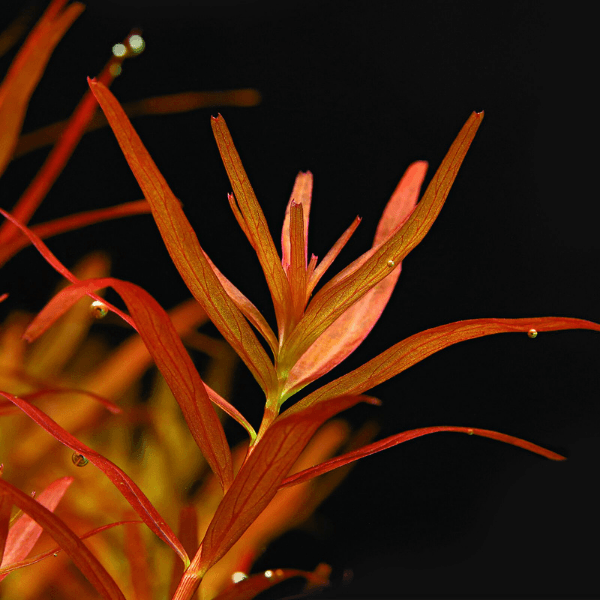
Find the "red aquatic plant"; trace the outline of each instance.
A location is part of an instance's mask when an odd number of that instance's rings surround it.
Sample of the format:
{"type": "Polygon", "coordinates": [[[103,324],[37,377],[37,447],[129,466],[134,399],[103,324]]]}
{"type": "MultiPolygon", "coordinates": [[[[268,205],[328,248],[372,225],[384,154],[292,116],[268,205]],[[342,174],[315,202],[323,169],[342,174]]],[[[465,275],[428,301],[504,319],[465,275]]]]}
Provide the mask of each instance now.
{"type": "MultiPolygon", "coordinates": [[[[179,203],[146,150],[119,103],[102,83],[90,80],[91,87],[146,198],[171,258],[195,299],[250,370],[265,394],[264,416],[258,433],[230,403],[210,389],[201,379],[164,309],[146,292],[135,284],[108,277],[80,280],[60,263],[38,236],[5,211],[1,213],[27,236],[51,265],[72,283],[56,295],[31,324],[25,336],[31,341],[48,329],[59,316],[85,295],[102,302],[97,290],[111,286],[126,304],[128,315],[109,303],[103,304],[137,329],[180,406],[193,437],[213,471],[224,493],[201,540],[185,547],[131,479],[119,467],[73,437],[46,414],[26,400],[3,394],[58,440],[89,459],[108,476],[144,522],[180,556],[184,570],[172,596],[178,600],[191,598],[210,569],[226,555],[268,506],[281,488],[298,484],[366,456],[417,437],[443,431],[487,437],[518,446],[557,461],[564,457],[514,436],[473,427],[439,426],[407,431],[363,446],[289,476],[290,470],[317,430],[336,414],[360,402],[378,403],[364,393],[432,354],[458,342],[504,332],[536,333],[566,329],[600,330],[597,323],[573,318],[479,319],[455,322],[418,333],[400,342],[358,368],[316,389],[282,412],[282,404],[344,360],[364,339],[382,313],[397,280],[403,259],[422,240],[439,214],[484,115],[475,112],[467,120],[418,203],[419,192],[427,165],[421,162],[410,165],[382,215],[373,247],[319,289],[311,299],[316,286],[358,224],[357,218],[321,262],[306,249],[313,175],[299,173],[288,205],[282,232],[282,252],[280,257],[223,117],[212,118],[213,131],[234,193],[228,196],[233,213],[257,255],[271,293],[277,322],[276,334],[255,306],[222,274],[204,252],[179,203]],[[251,439],[239,470],[234,471],[234,462],[213,402],[245,427],[251,439]],[[271,355],[258,339],[255,330],[262,335],[271,355]]],[[[81,556],[71,531],[8,484],[2,483],[3,493],[47,528],[69,555],[78,555],[77,564],[104,597],[122,598],[111,577],[87,554],[81,556]]],[[[265,587],[264,579],[251,579],[219,597],[250,597],[265,587]]],[[[273,583],[293,574],[284,571],[268,579],[273,583]]]]}
{"type": "MultiPolygon", "coordinates": [[[[82,298],[89,296],[98,317],[112,311],[137,331],[176,399],[195,444],[212,470],[200,503],[181,508],[178,534],[124,467],[125,458],[112,460],[68,430],[38,402],[41,396],[67,393],[84,395],[112,413],[122,415],[122,409],[92,386],[80,388],[40,380],[19,367],[18,356],[9,364],[19,385],[1,392],[0,416],[19,410],[71,451],[75,465],[94,464],[132,508],[121,520],[79,531],[68,519],[54,513],[73,481],[73,477],[57,477],[34,498],[0,476],[0,580],[17,569],[65,552],[103,598],[125,598],[117,579],[83,540],[114,527],[126,526],[123,552],[131,571],[131,587],[137,598],[151,599],[154,577],[139,523],[145,523],[179,558],[170,578],[169,596],[175,600],[193,598],[200,586],[205,598],[249,598],[290,577],[304,577],[308,587],[327,583],[328,567],[321,564],[312,572],[283,568],[248,577],[244,576],[265,544],[314,508],[338,482],[333,471],[358,459],[421,436],[439,432],[456,432],[503,441],[553,460],[563,460],[561,455],[510,435],[469,426],[436,426],[410,430],[373,442],[374,432],[367,427],[341,448],[348,436],[345,426],[331,417],[361,402],[380,403],[365,393],[430,355],[455,343],[497,333],[517,332],[535,337],[539,332],[573,329],[600,330],[598,323],[573,318],[477,319],[456,322],[420,332],[398,343],[361,366],[305,395],[285,410],[283,405],[338,365],[360,345],[380,317],[398,280],[404,258],[423,239],[440,212],[484,115],[475,112],[467,120],[418,203],[428,164],[419,161],[409,166],[384,210],[371,248],[318,289],[320,281],[360,223],[357,217],[321,261],[309,253],[307,243],[313,179],[310,171],[298,175],[285,213],[279,253],[223,117],[212,118],[212,129],[234,193],[228,195],[232,211],[258,257],[274,304],[275,330],[249,299],[226,278],[204,252],[179,203],[139,138],[122,107],[107,88],[124,55],[115,55],[88,91],[68,123],[18,139],[29,98],[54,47],[83,8],[79,3],[54,0],[20,51],[0,90],[0,173],[12,157],[51,138],[57,141],[44,166],[10,213],[0,210],[6,220],[0,227],[0,263],[30,242],[70,284],[59,292],[27,327],[24,337],[33,343],[82,298]],[[151,295],[133,283],[106,276],[98,265],[86,272],[70,271],[52,253],[41,238],[108,218],[151,211],[172,259],[194,298],[193,306],[167,313],[151,295]],[[102,122],[92,115],[98,101],[142,190],[145,200],[79,215],[28,228],[27,223],[63,167],[82,134],[102,122]],[[203,381],[181,339],[206,314],[252,373],[265,395],[264,417],[258,430],[228,401],[203,381]],[[248,433],[248,443],[231,450],[220,419],[221,409],[240,424],[248,433]],[[110,286],[125,302],[126,311],[104,300],[98,293],[110,286]],[[44,530],[59,546],[30,556],[44,530]],[[316,478],[325,483],[310,495],[302,490],[316,478]],[[13,505],[20,511],[11,517],[13,505]]],[[[128,113],[184,110],[210,99],[179,95],[128,108],[128,113]]],[[[112,357],[130,365],[131,380],[140,374],[132,347],[112,357]]],[[[115,375],[114,365],[101,373],[115,375]]]]}

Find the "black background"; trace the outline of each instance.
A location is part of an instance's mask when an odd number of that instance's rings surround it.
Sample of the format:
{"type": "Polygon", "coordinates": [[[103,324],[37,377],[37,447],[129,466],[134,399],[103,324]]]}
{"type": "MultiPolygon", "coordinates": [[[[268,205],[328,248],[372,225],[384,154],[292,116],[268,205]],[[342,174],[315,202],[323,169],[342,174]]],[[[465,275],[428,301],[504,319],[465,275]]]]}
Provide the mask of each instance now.
{"type": "MultiPolygon", "coordinates": [[[[416,159],[428,159],[432,175],[471,110],[485,110],[486,116],[440,217],[422,244],[409,257],[389,306],[368,340],[335,374],[345,373],[404,337],[433,326],[465,318],[564,315],[600,321],[596,292],[599,253],[594,106],[590,88],[595,78],[593,30],[581,3],[549,9],[547,3],[509,2],[212,2],[98,0],[91,3],[59,46],[31,103],[25,131],[67,117],[85,88],[85,76],[97,74],[112,47],[134,26],[143,27],[147,48],[141,56],[126,63],[112,90],[121,101],[181,91],[256,87],[264,98],[257,108],[221,108],[277,242],[283,213],[297,171],[311,169],[315,177],[309,249],[321,258],[357,213],[364,221],[335,266],[341,268],[370,245],[381,210],[407,165],[416,159]]],[[[597,576],[598,499],[598,336],[591,332],[561,332],[537,336],[501,335],[460,344],[430,358],[374,391],[384,407],[355,409],[347,415],[357,423],[369,417],[381,420],[382,436],[421,426],[447,424],[483,427],[523,437],[569,456],[569,462],[558,464],[488,440],[453,434],[426,437],[363,460],[321,510],[320,536],[299,532],[285,537],[263,556],[256,568],[290,566],[312,569],[320,560],[332,564],[337,585],[327,597],[582,597],[600,594],[597,576]],[[340,585],[343,570],[353,571],[353,583],[340,585]]],[[[227,205],[228,182],[211,133],[209,117],[217,108],[180,115],[136,119],[136,128],[184,207],[205,249],[228,277],[270,316],[268,293],[258,266],[227,205]]],[[[53,239],[49,245],[68,266],[90,250],[104,248],[111,253],[114,274],[144,286],[167,308],[188,296],[148,215],[94,226],[53,239]]],[[[33,222],[140,198],[141,194],[110,132],[106,130],[87,135],[33,222]]],[[[57,278],[30,248],[3,267],[1,292],[12,292],[2,311],[19,306],[40,309],[57,278]]],[[[12,164],[1,184],[2,207],[9,209],[45,156],[41,150],[12,164]]],[[[256,423],[260,415],[260,392],[248,375],[240,373],[233,402],[256,423]]],[[[6,20],[17,11],[7,7],[6,20]]]]}

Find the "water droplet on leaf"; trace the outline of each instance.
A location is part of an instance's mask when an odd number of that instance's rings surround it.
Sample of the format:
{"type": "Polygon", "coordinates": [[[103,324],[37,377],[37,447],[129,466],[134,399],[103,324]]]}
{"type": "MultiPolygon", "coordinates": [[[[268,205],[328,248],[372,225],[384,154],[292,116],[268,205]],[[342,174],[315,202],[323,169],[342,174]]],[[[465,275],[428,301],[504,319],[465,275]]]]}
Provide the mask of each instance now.
{"type": "Polygon", "coordinates": [[[532,328],[528,332],[528,337],[532,339],[536,338],[538,334],[537,330],[536,330],[532,328]]]}
{"type": "Polygon", "coordinates": [[[74,452],[72,456],[72,461],[74,465],[79,467],[83,467],[87,465],[89,461],[86,457],[76,452],[74,452]]]}
{"type": "Polygon", "coordinates": [[[100,301],[97,300],[92,302],[90,306],[90,310],[93,315],[96,319],[100,319],[104,317],[108,314],[108,309],[107,305],[100,301]]]}

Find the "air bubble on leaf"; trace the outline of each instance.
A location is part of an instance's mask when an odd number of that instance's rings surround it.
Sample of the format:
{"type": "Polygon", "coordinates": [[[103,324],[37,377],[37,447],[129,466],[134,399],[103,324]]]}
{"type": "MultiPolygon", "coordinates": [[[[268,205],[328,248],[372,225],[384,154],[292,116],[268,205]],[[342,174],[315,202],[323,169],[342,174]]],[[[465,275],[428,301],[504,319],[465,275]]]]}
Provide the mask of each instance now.
{"type": "Polygon", "coordinates": [[[274,574],[272,570],[267,570],[264,572],[264,576],[267,578],[269,578],[273,577],[273,573],[274,574]]]}
{"type": "Polygon", "coordinates": [[[145,46],[145,42],[142,36],[138,34],[133,34],[128,39],[128,43],[131,50],[135,55],[140,54],[144,50],[145,46]]]}
{"type": "Polygon", "coordinates": [[[100,319],[104,317],[108,314],[108,308],[106,304],[100,301],[96,300],[90,304],[90,310],[96,319],[100,319]]]}
{"type": "Polygon", "coordinates": [[[81,454],[74,452],[72,456],[72,461],[75,466],[79,467],[83,467],[87,465],[89,461],[86,457],[81,454]]]}
{"type": "Polygon", "coordinates": [[[472,435],[474,434],[474,430],[472,429],[468,429],[467,432],[468,435],[472,435]]]}
{"type": "Polygon", "coordinates": [[[111,76],[114,77],[118,77],[121,73],[122,72],[122,68],[120,64],[112,64],[109,68],[111,76]]]}
{"type": "Polygon", "coordinates": [[[528,332],[528,337],[532,339],[536,338],[538,334],[537,330],[536,330],[532,328],[528,332]]]}
{"type": "Polygon", "coordinates": [[[233,582],[234,583],[238,583],[248,578],[248,576],[246,573],[239,571],[233,573],[231,578],[233,582]]]}
{"type": "Polygon", "coordinates": [[[58,552],[54,552],[53,555],[55,557],[59,556],[58,555],[58,552]]]}
{"type": "Polygon", "coordinates": [[[387,265],[389,268],[393,268],[395,266],[395,262],[391,259],[387,261],[387,265]]]}

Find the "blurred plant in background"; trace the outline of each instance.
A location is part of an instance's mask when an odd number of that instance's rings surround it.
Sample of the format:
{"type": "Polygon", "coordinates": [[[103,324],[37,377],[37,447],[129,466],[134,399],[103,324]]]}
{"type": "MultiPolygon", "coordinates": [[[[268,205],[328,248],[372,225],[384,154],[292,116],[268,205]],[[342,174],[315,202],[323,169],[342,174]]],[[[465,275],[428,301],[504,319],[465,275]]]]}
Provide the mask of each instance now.
{"type": "MultiPolygon", "coordinates": [[[[126,116],[183,111],[214,104],[252,106],[261,99],[255,90],[186,93],[145,100],[121,107],[107,87],[120,72],[123,59],[140,54],[145,42],[136,30],[113,48],[113,56],[68,120],[21,137],[21,128],[30,97],[55,46],[83,9],[80,3],[54,0],[24,43],[0,88],[0,174],[14,157],[49,143],[55,143],[40,171],[0,225],[0,260],[3,264],[30,243],[72,284],[59,290],[39,316],[12,312],[0,330],[0,461],[0,577],[4,598],[90,597],[94,589],[105,598],[250,598],[287,578],[304,577],[307,591],[327,585],[330,568],[320,563],[312,572],[280,568],[249,576],[254,562],[274,538],[305,521],[344,477],[352,461],[420,436],[445,430],[493,438],[559,461],[560,455],[506,434],[470,427],[440,426],[407,431],[372,443],[377,428],[369,423],[353,434],[345,421],[329,419],[360,402],[379,403],[364,393],[446,346],[485,335],[514,331],[536,337],[538,332],[573,328],[600,330],[596,323],[570,318],[480,319],[452,323],[413,335],[351,372],[315,390],[281,413],[282,404],[343,361],[365,339],[384,309],[400,274],[402,260],[423,239],[442,207],[484,114],[471,114],[417,205],[427,163],[413,163],[400,181],[381,218],[372,248],[314,293],[321,278],[360,223],[358,217],[320,262],[307,249],[312,173],[299,173],[286,211],[280,257],[222,116],[212,119],[213,130],[233,191],[228,198],[237,220],[257,254],[271,293],[277,321],[277,334],[253,304],[215,267],[200,245],[180,206],[126,116]],[[194,297],[166,313],[149,294],[134,284],[109,277],[109,260],[100,253],[85,257],[70,271],[53,255],[41,239],[100,221],[151,211],[170,255],[194,297]],[[99,102],[146,199],[70,216],[27,228],[29,221],[85,133],[107,122],[95,114],[99,102]],[[258,433],[229,401],[237,355],[246,364],[265,393],[265,413],[258,433]],[[97,318],[118,324],[121,318],[138,332],[115,348],[89,330],[97,318]],[[249,439],[230,448],[222,423],[230,417],[245,429],[249,439]],[[111,286],[126,304],[127,314],[97,294],[111,286]],[[154,362],[160,368],[147,395],[142,380],[154,362]],[[197,331],[210,319],[226,341],[197,331]],[[201,380],[188,352],[204,364],[201,380]],[[177,536],[168,523],[179,523],[177,536]]],[[[16,43],[22,30],[19,20],[0,39],[1,51],[16,43]]],[[[0,301],[5,299],[11,283],[3,280],[0,301]]]]}

